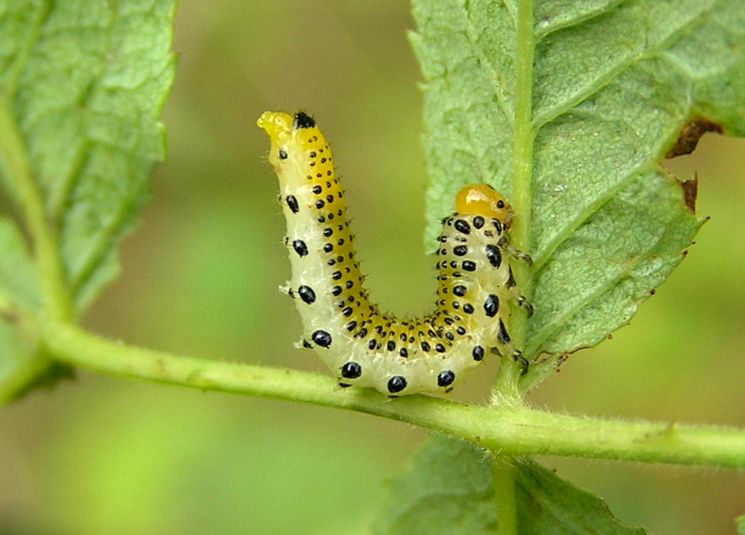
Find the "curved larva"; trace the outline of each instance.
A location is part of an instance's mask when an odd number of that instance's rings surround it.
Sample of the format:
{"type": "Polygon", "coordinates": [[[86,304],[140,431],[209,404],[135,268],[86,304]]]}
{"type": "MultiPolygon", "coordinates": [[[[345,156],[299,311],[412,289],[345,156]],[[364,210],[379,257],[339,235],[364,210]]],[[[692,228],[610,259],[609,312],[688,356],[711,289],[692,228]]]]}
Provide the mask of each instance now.
{"type": "Polygon", "coordinates": [[[279,179],[281,203],[287,224],[286,244],[289,249],[293,276],[285,291],[295,299],[304,327],[303,346],[313,349],[337,376],[340,385],[372,387],[390,396],[425,392],[449,392],[466,371],[479,364],[491,347],[503,355],[519,357],[512,347],[508,327],[511,301],[530,311],[530,307],[517,292],[510,263],[515,254],[505,235],[511,221],[511,209],[503,197],[487,185],[466,186],[456,197],[456,212],[444,218],[437,252],[438,286],[435,310],[419,319],[399,319],[384,313],[370,301],[356,257],[342,189],[336,177],[329,146],[312,118],[301,112],[293,117],[286,113],[264,112],[257,124],[267,132],[271,142],[269,158],[279,179]]]}

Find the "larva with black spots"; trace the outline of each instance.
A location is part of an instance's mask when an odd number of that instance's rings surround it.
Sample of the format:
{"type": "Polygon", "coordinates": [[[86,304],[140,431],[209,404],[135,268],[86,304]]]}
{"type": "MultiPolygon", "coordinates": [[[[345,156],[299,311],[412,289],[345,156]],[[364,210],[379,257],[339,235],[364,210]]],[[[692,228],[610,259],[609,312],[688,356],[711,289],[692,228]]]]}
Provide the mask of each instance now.
{"type": "Polygon", "coordinates": [[[524,362],[510,340],[509,327],[511,304],[521,306],[529,313],[533,310],[520,294],[510,265],[514,259],[530,260],[510,246],[507,235],[512,217],[511,208],[503,196],[486,184],[466,186],[457,194],[454,213],[444,218],[437,251],[438,288],[434,310],[423,318],[399,319],[383,312],[370,301],[355,254],[343,189],[337,179],[329,146],[314,120],[305,113],[264,112],[257,123],[269,136],[271,145],[269,159],[279,179],[280,200],[287,225],[286,243],[292,266],[292,278],[284,289],[296,302],[304,327],[303,347],[312,348],[336,375],[340,386],[372,387],[392,397],[407,394],[449,392],[468,370],[478,365],[491,350],[524,362]]]}

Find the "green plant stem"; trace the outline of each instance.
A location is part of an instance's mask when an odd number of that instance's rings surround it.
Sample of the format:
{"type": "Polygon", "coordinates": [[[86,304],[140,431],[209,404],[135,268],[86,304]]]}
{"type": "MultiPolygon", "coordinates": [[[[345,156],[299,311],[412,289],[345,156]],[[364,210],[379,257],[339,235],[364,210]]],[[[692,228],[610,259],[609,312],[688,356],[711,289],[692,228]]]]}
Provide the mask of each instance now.
{"type": "Polygon", "coordinates": [[[513,458],[500,455],[496,455],[492,462],[492,478],[494,489],[494,499],[497,512],[498,531],[499,535],[517,535],[518,531],[517,520],[517,506],[515,494],[515,462],[513,458]]]}
{"type": "MultiPolygon", "coordinates": [[[[533,0],[519,0],[518,5],[516,34],[515,75],[515,106],[512,163],[512,202],[515,215],[511,232],[512,241],[516,248],[525,251],[529,250],[529,242],[532,208],[532,169],[534,134],[532,124],[532,99],[534,48],[533,0]]],[[[497,377],[495,389],[499,396],[519,398],[520,392],[518,386],[521,370],[517,364],[504,358],[497,377]]],[[[510,325],[510,332],[516,347],[524,349],[526,330],[526,315],[523,311],[515,309],[510,325]]],[[[528,266],[523,262],[515,262],[514,273],[523,294],[530,298],[532,287],[528,266]]]]}
{"type": "Polygon", "coordinates": [[[615,421],[550,413],[515,404],[484,406],[469,405],[428,396],[408,396],[392,400],[370,389],[340,389],[331,377],[305,372],[194,358],[129,346],[94,335],[66,322],[47,320],[41,324],[41,339],[49,355],[61,362],[108,374],[196,388],[304,402],[369,413],[403,421],[429,429],[449,433],[503,455],[513,456],[539,454],[677,464],[745,468],[745,430],[663,423],[615,421]]]}
{"type": "Polygon", "coordinates": [[[5,164],[10,184],[14,189],[13,193],[21,205],[27,228],[32,240],[39,277],[45,299],[45,312],[51,317],[62,320],[71,319],[73,315],[62,267],[60,263],[56,237],[47,222],[41,194],[33,177],[22,138],[7,102],[0,97],[0,156],[5,164]]]}

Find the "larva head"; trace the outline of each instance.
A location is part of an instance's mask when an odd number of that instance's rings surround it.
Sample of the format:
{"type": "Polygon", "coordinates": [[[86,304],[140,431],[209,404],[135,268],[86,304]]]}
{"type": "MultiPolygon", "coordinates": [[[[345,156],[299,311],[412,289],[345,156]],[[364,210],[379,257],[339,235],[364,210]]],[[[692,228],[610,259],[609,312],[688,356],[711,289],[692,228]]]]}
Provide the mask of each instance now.
{"type": "Polygon", "coordinates": [[[299,112],[292,116],[283,112],[267,112],[263,113],[257,121],[257,125],[265,131],[270,139],[271,146],[269,155],[269,159],[281,181],[289,177],[296,176],[308,165],[308,155],[312,146],[325,146],[325,141],[313,118],[303,112],[299,112]]]}
{"type": "Polygon", "coordinates": [[[484,217],[498,219],[505,227],[509,228],[512,218],[512,210],[511,206],[503,195],[487,184],[472,184],[464,187],[457,193],[455,201],[456,212],[465,215],[478,215],[484,217]]]}

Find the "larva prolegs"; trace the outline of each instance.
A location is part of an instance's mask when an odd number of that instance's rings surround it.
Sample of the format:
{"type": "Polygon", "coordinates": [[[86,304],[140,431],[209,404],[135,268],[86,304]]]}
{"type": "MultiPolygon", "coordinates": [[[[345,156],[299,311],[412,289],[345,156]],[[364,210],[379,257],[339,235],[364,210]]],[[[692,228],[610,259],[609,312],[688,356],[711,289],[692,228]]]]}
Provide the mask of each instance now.
{"type": "Polygon", "coordinates": [[[509,355],[514,351],[509,333],[510,304],[519,298],[510,263],[515,257],[507,239],[512,212],[504,197],[485,184],[466,186],[456,195],[455,212],[444,218],[437,251],[438,289],[433,311],[422,318],[400,319],[383,312],[369,298],[356,257],[343,191],[336,176],[331,151],[323,135],[311,117],[301,112],[293,115],[266,111],[257,122],[271,138],[269,158],[279,179],[280,201],[287,225],[286,244],[292,266],[292,276],[286,292],[294,299],[304,325],[303,347],[312,347],[336,375],[340,386],[372,387],[392,397],[420,392],[433,393],[449,392],[468,370],[478,365],[485,358],[485,350],[496,346],[502,354],[509,355]]]}

